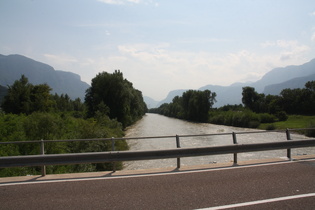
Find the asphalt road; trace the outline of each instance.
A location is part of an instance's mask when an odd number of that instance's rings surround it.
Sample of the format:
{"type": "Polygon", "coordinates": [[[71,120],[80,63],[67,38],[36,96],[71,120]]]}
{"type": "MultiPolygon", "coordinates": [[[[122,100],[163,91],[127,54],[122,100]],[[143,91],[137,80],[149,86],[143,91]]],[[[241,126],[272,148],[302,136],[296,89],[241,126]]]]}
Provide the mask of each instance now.
{"type": "Polygon", "coordinates": [[[134,176],[116,177],[104,177],[100,179],[64,180],[50,182],[39,182],[8,185],[0,184],[0,209],[138,209],[193,209],[215,207],[234,204],[238,205],[227,207],[233,209],[315,209],[315,159],[306,161],[296,161],[279,164],[249,167],[234,167],[229,169],[215,170],[209,170],[152,175],[138,177],[134,176]]]}

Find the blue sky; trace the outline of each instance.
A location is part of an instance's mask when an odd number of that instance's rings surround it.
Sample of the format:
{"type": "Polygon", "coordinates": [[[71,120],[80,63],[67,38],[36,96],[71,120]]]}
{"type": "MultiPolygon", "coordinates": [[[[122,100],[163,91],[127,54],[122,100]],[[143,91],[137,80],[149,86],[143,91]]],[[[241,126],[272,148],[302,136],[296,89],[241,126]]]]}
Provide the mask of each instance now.
{"type": "Polygon", "coordinates": [[[165,98],[169,91],[176,89],[196,89],[209,84],[225,86],[237,82],[257,81],[267,72],[276,67],[283,67],[289,65],[299,65],[315,58],[315,1],[311,0],[153,0],[0,0],[0,54],[21,54],[36,60],[49,64],[57,70],[69,71],[81,75],[81,79],[88,83],[100,72],[105,71],[110,73],[117,69],[121,70],[126,78],[145,95],[157,100],[161,100],[165,98]]]}

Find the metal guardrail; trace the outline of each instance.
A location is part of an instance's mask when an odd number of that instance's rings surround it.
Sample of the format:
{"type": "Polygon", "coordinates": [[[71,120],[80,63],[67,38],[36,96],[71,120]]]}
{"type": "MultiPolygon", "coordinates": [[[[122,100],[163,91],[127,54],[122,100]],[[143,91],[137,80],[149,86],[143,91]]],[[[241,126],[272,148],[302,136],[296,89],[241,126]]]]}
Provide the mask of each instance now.
{"type": "MultiPolygon", "coordinates": [[[[13,167],[38,166],[42,166],[42,176],[46,175],[45,165],[73,164],[92,163],[111,162],[124,161],[143,160],[158,159],[177,158],[177,168],[180,168],[180,157],[187,157],[211,155],[226,154],[234,154],[234,163],[237,164],[237,154],[239,153],[260,151],[284,149],[287,149],[287,155],[288,159],[291,159],[291,148],[311,147],[315,146],[315,139],[291,140],[290,131],[289,129],[285,130],[287,141],[249,144],[238,144],[236,136],[238,134],[263,133],[270,132],[285,132],[283,131],[262,131],[231,133],[209,134],[193,135],[145,137],[125,138],[88,139],[62,140],[49,140],[31,141],[9,142],[0,142],[0,144],[10,144],[33,143],[40,143],[41,147],[41,155],[10,156],[0,157],[0,168],[13,167]],[[112,140],[112,152],[75,153],[69,154],[45,154],[44,149],[44,143],[48,142],[81,141],[102,141],[112,140]],[[115,151],[115,140],[145,139],[154,138],[172,138],[176,137],[176,149],[140,151],[115,151]],[[188,137],[211,136],[214,135],[232,135],[233,141],[233,145],[191,148],[180,148],[180,137],[188,137]]],[[[294,129],[295,132],[298,129],[294,129]]]]}

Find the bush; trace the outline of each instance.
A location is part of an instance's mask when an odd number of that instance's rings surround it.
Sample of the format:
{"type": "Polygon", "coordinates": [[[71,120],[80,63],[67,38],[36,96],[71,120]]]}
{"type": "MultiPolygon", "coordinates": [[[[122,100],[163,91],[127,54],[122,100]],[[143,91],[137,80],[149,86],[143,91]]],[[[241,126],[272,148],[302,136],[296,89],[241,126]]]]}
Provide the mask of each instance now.
{"type": "Polygon", "coordinates": [[[282,111],[278,112],[274,115],[278,118],[278,121],[286,121],[288,118],[288,114],[287,116],[286,112],[282,111]]]}
{"type": "Polygon", "coordinates": [[[210,114],[209,121],[211,123],[239,127],[243,127],[256,128],[259,126],[260,122],[259,115],[251,111],[227,111],[223,112],[217,111],[219,112],[213,112],[210,114]]]}
{"type": "Polygon", "coordinates": [[[260,122],[258,121],[250,121],[248,127],[251,128],[258,128],[260,124],[260,122]]]}
{"type": "Polygon", "coordinates": [[[276,128],[277,127],[273,124],[270,124],[266,126],[266,130],[275,130],[276,128]]]}
{"type": "Polygon", "coordinates": [[[260,122],[261,123],[272,123],[276,121],[275,116],[267,113],[261,113],[263,114],[259,114],[260,122]]]}
{"type": "MultiPolygon", "coordinates": [[[[98,138],[123,137],[122,125],[118,121],[109,119],[107,115],[98,115],[97,118],[85,119],[72,117],[72,113],[43,113],[35,112],[27,116],[23,115],[5,114],[0,115],[0,141],[10,142],[11,141],[37,140],[42,139],[46,140],[63,139],[87,139],[98,138]]],[[[102,152],[111,150],[111,141],[80,141],[78,142],[53,142],[45,143],[45,154],[77,153],[88,152],[102,152]]],[[[47,173],[61,173],[84,172],[107,170],[112,170],[113,163],[99,163],[97,164],[86,164],[59,166],[47,166],[47,173]]],[[[39,143],[31,143],[27,144],[0,144],[0,156],[36,155],[40,153],[39,143]]],[[[23,168],[8,168],[0,169],[0,177],[13,176],[23,176],[29,174],[40,174],[40,167],[25,167],[23,168]]],[[[117,151],[124,150],[128,150],[128,146],[126,140],[120,140],[115,142],[115,148],[117,151]]],[[[117,162],[116,169],[119,170],[123,166],[121,162],[117,162]]]]}

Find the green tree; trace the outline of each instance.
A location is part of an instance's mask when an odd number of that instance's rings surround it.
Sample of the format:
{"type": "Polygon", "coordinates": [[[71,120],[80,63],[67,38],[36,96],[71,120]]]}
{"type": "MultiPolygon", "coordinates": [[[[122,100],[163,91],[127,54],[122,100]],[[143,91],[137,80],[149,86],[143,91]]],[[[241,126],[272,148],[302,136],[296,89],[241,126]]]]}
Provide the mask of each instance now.
{"type": "Polygon", "coordinates": [[[16,80],[12,86],[8,86],[8,92],[6,96],[4,98],[3,102],[1,106],[3,110],[7,113],[17,114],[22,113],[30,113],[31,105],[30,97],[31,91],[33,86],[32,85],[28,83],[28,80],[23,74],[20,79],[21,80],[16,80]]]}
{"type": "Polygon", "coordinates": [[[30,112],[47,112],[51,110],[53,103],[52,99],[51,98],[50,92],[52,89],[46,84],[38,84],[40,85],[36,85],[31,88],[30,98],[31,104],[30,112]]]}
{"type": "Polygon", "coordinates": [[[245,107],[250,109],[253,110],[255,109],[256,104],[259,99],[259,95],[255,90],[255,88],[246,86],[248,87],[243,87],[242,98],[242,102],[245,106],[245,107]]]}
{"type": "Polygon", "coordinates": [[[118,70],[114,70],[116,71],[112,74],[105,72],[99,73],[96,77],[92,79],[91,87],[86,91],[85,101],[86,107],[87,105],[88,116],[91,117],[95,116],[96,112],[100,110],[100,104],[105,104],[107,108],[106,107],[106,111],[111,119],[116,119],[123,124],[124,127],[130,125],[137,120],[143,116],[147,110],[147,108],[143,100],[142,93],[138,90],[134,89],[132,83],[127,80],[123,78],[123,74],[118,70]]]}
{"type": "Polygon", "coordinates": [[[207,122],[208,118],[208,113],[210,109],[213,105],[215,101],[216,93],[212,92],[209,90],[201,91],[193,90],[185,91],[181,97],[177,96],[173,98],[172,102],[170,104],[164,103],[160,107],[156,109],[152,109],[151,112],[157,113],[168,116],[183,119],[199,122],[207,122]]]}
{"type": "Polygon", "coordinates": [[[5,97],[3,102],[1,106],[3,110],[7,113],[19,114],[21,113],[30,114],[33,112],[47,112],[52,108],[53,102],[50,94],[51,88],[46,84],[33,85],[29,83],[27,78],[23,74],[20,79],[21,80],[16,80],[12,86],[9,86],[7,95],[5,97]]]}
{"type": "Polygon", "coordinates": [[[210,109],[213,105],[215,101],[216,93],[211,93],[211,91],[207,90],[203,91],[189,90],[185,92],[184,92],[182,96],[182,104],[184,112],[184,118],[188,120],[203,122],[206,122],[208,119],[208,113],[210,109]]]}

